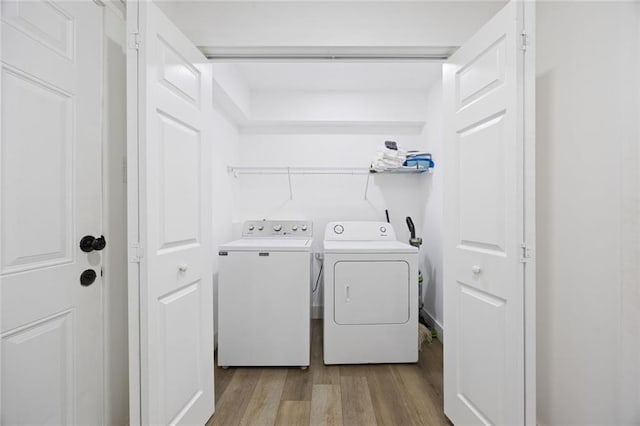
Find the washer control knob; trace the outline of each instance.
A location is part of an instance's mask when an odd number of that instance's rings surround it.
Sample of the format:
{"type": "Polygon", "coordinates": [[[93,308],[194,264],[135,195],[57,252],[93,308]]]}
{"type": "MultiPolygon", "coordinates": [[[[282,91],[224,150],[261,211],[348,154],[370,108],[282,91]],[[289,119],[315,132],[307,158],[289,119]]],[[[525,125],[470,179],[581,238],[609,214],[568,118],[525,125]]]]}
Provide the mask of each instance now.
{"type": "Polygon", "coordinates": [[[296,231],[298,230],[298,226],[297,225],[293,225],[291,229],[293,230],[291,231],[296,231]]]}
{"type": "Polygon", "coordinates": [[[265,228],[261,225],[259,226],[258,227],[258,231],[261,231],[265,228]]]}
{"type": "Polygon", "coordinates": [[[342,234],[344,231],[344,227],[341,225],[335,225],[334,228],[334,232],[337,234],[342,234]]]}
{"type": "Polygon", "coordinates": [[[380,228],[380,232],[382,233],[386,233],[387,230],[386,227],[382,226],[380,228]]]}
{"type": "Polygon", "coordinates": [[[278,232],[282,230],[282,225],[278,224],[273,226],[273,230],[276,232],[278,232]]]}
{"type": "Polygon", "coordinates": [[[249,231],[253,231],[255,229],[254,225],[249,225],[248,228],[249,231]]]}
{"type": "Polygon", "coordinates": [[[302,225],[301,228],[302,231],[306,231],[308,229],[307,226],[308,225],[302,225]]]}

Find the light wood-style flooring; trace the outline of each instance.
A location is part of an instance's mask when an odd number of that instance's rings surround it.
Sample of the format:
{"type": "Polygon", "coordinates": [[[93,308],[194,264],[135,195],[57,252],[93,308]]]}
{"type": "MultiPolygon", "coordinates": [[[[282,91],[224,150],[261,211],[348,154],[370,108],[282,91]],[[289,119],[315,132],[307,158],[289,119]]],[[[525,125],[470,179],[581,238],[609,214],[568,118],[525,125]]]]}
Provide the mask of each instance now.
{"type": "Polygon", "coordinates": [[[322,361],[322,322],[314,319],[312,326],[311,366],[305,371],[298,368],[216,368],[215,375],[216,410],[208,425],[230,426],[235,425],[391,425],[450,425],[443,412],[442,344],[438,341],[424,344],[417,364],[354,365],[342,366],[325,366],[322,361]]]}

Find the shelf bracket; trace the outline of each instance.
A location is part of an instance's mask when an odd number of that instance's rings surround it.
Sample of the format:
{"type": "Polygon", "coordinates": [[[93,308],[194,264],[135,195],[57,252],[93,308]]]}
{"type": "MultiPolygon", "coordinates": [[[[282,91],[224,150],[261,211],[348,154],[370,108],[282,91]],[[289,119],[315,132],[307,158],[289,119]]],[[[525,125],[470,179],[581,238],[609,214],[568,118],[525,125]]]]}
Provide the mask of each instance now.
{"type": "Polygon", "coordinates": [[[369,199],[367,198],[368,192],[369,182],[371,174],[372,173],[368,173],[367,176],[364,195],[364,200],[366,201],[369,199]]]}

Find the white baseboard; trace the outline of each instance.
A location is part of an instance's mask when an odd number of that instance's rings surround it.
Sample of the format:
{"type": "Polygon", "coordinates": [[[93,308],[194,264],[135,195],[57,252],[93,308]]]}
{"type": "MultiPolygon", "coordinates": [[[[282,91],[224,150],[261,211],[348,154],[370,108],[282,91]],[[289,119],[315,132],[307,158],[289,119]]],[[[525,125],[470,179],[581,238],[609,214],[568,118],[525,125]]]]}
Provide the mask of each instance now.
{"type": "Polygon", "coordinates": [[[311,318],[314,319],[322,319],[323,317],[323,306],[312,306],[311,309],[311,318]]]}
{"type": "Polygon", "coordinates": [[[442,342],[443,342],[443,333],[444,333],[442,324],[436,320],[435,319],[431,314],[424,309],[422,309],[421,312],[421,316],[430,327],[436,330],[437,334],[437,338],[442,342]]]}

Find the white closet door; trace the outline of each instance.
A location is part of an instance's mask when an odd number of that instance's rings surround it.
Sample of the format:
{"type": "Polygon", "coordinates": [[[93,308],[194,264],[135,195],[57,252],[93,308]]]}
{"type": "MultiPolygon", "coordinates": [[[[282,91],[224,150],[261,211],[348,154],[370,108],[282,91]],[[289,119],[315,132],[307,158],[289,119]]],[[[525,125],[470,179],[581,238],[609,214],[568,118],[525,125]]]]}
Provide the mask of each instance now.
{"type": "MultiPolygon", "coordinates": [[[[129,76],[128,96],[131,124],[128,143],[130,172],[129,189],[131,271],[130,325],[131,339],[131,422],[146,424],[204,424],[214,411],[213,308],[212,274],[210,150],[211,138],[211,71],[206,59],[152,2],[129,2],[127,18],[129,31],[139,30],[138,49],[130,49],[128,57],[129,76]]],[[[135,48],[136,38],[130,34],[130,47],[135,48]]]]}
{"type": "Polygon", "coordinates": [[[83,236],[98,237],[101,230],[101,83],[102,8],[92,2],[26,1],[2,1],[1,126],[1,261],[0,265],[2,301],[1,308],[1,424],[102,424],[102,379],[103,371],[101,255],[99,251],[83,252],[78,245],[83,236]],[[84,270],[88,279],[81,285],[80,278],[84,270]]]}
{"type": "Polygon", "coordinates": [[[524,147],[524,60],[526,53],[522,41],[524,7],[522,2],[511,1],[455,53],[444,67],[446,133],[445,148],[445,258],[444,262],[445,364],[445,413],[456,424],[525,424],[525,266],[521,244],[525,242],[524,190],[525,180],[524,147]]]}

